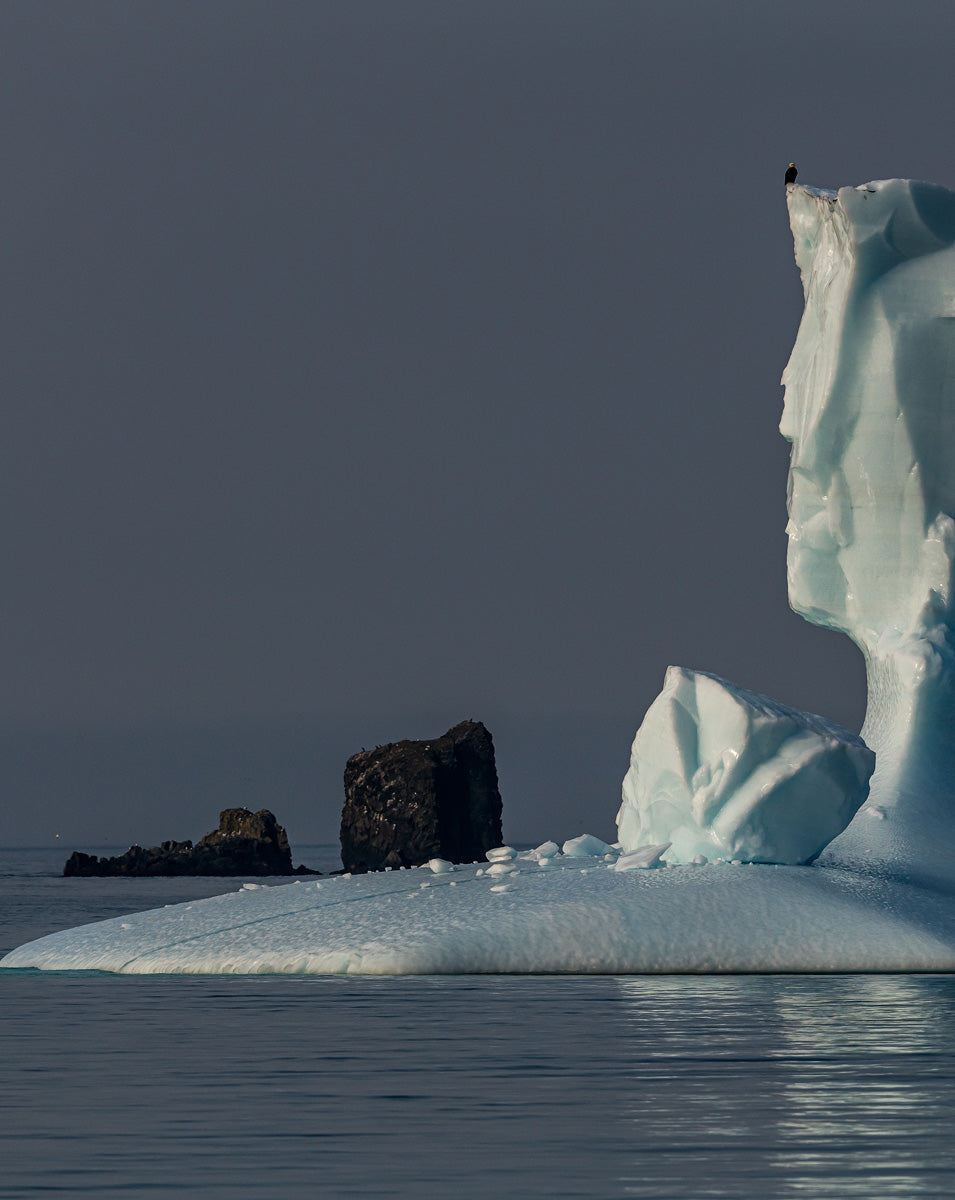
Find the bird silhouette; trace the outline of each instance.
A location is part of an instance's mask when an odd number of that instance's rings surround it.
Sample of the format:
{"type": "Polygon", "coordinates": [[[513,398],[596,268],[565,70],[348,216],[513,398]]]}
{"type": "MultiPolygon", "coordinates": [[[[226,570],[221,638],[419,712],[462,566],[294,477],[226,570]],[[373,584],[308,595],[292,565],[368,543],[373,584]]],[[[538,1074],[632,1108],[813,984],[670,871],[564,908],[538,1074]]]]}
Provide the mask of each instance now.
{"type": "Polygon", "coordinates": [[[795,183],[797,175],[797,170],[795,162],[790,162],[789,166],[785,174],[785,182],[787,185],[795,183]]]}

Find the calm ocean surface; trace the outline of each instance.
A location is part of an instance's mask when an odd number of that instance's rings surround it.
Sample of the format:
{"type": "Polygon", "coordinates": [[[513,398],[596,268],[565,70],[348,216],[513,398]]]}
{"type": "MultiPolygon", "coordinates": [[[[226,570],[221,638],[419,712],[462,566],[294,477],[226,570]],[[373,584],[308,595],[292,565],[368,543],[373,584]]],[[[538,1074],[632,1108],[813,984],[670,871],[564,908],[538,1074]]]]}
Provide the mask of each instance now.
{"type": "MultiPolygon", "coordinates": [[[[138,977],[0,972],[0,1196],[231,1197],[752,1197],[835,1198],[950,1197],[955,1195],[955,976],[301,978],[297,977],[138,977]]],[[[0,850],[0,947],[3,951],[52,929],[239,887],[239,881],[65,880],[57,876],[68,851],[0,850]]],[[[296,861],[334,866],[334,848],[296,847],[296,861]]]]}

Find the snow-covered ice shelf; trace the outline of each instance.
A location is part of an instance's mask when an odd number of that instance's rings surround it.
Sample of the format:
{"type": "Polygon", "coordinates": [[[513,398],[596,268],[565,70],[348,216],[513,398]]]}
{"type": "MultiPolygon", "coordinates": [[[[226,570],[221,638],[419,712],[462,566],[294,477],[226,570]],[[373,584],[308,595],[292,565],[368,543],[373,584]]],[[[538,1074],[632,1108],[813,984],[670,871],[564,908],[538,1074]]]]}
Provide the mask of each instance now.
{"type": "Polygon", "coordinates": [[[615,855],[537,859],[525,853],[503,863],[507,871],[473,865],[438,874],[423,868],[262,887],[125,917],[50,935],[9,954],[2,966],[143,973],[311,973],[420,974],[498,972],[569,973],[955,970],[955,912],[933,893],[899,883],[818,868],[727,864],[615,871],[615,855]]]}
{"type": "Polygon", "coordinates": [[[0,960],[0,967],[129,972],[335,973],[846,971],[955,971],[955,588],[955,194],[933,185],[894,179],[837,191],[788,186],[790,217],[807,306],[788,368],[782,432],[791,442],[788,573],[790,602],[807,620],[848,633],[866,656],[870,701],[861,741],[823,721],[700,674],[674,675],[668,696],[687,706],[689,722],[664,705],[653,711],[624,792],[618,848],[587,837],[521,854],[502,847],[485,863],[453,868],[437,860],[419,869],[262,887],[64,931],[21,947],[0,960]],[[729,854],[796,862],[811,858],[832,838],[812,866],[703,861],[729,854]],[[868,799],[863,803],[872,762],[866,746],[877,754],[868,799]]]}

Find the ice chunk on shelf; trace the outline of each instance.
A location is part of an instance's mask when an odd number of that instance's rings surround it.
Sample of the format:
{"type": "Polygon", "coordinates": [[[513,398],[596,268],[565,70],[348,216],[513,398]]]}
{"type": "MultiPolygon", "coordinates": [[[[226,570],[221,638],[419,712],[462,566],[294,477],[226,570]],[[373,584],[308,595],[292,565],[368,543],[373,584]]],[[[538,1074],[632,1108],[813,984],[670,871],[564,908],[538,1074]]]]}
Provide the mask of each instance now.
{"type": "Polygon", "coordinates": [[[610,852],[615,853],[612,846],[591,834],[583,834],[563,842],[562,851],[565,856],[572,857],[601,857],[610,852]]]}
{"type": "Polygon", "coordinates": [[[661,857],[670,847],[672,843],[668,842],[663,844],[643,846],[631,853],[620,856],[617,860],[614,867],[615,871],[624,871],[636,869],[651,869],[666,866],[661,857]]]}
{"type": "Polygon", "coordinates": [[[635,738],[618,817],[618,831],[625,855],[649,844],[672,843],[671,861],[686,863],[699,855],[751,862],[798,864],[809,862],[847,825],[866,797],[876,757],[856,735],[820,717],[804,713],[703,672],[670,667],[661,694],[652,704],[635,738]]]}

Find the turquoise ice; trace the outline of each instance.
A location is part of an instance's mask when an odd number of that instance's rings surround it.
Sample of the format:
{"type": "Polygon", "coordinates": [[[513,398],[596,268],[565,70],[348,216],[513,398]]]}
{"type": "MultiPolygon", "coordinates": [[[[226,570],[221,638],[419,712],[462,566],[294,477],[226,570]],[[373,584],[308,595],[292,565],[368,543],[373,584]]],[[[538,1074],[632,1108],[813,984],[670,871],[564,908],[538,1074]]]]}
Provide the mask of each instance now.
{"type": "Polygon", "coordinates": [[[812,862],[829,842],[843,831],[866,799],[876,757],[860,737],[819,716],[802,712],[709,674],[671,666],[661,693],[648,710],[634,741],[617,821],[621,847],[629,853],[648,843],[670,843],[669,862],[686,863],[701,855],[714,860],[798,865],[812,862]]]}

